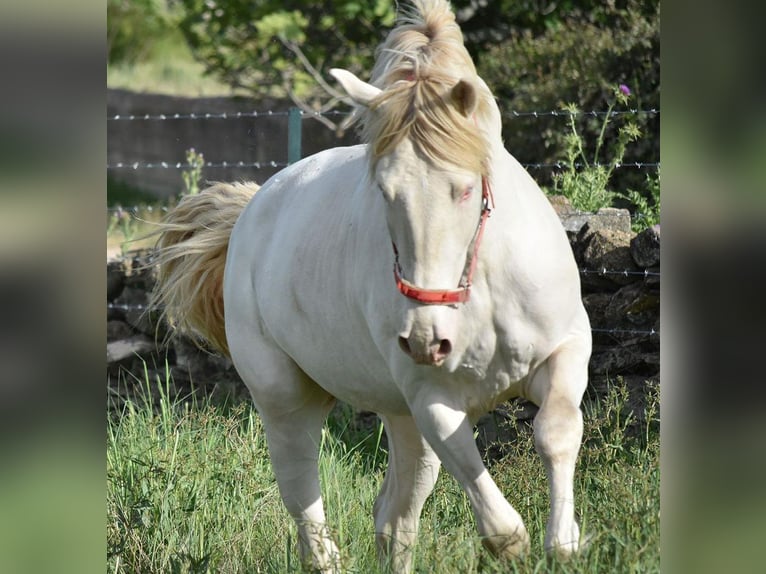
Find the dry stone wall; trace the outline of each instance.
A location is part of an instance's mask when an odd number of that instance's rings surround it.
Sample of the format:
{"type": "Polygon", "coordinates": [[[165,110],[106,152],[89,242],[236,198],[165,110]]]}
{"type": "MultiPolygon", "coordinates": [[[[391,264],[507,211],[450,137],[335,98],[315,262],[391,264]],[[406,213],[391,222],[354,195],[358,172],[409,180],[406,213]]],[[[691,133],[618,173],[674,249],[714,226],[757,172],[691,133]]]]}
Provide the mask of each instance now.
{"type": "MultiPolygon", "coordinates": [[[[621,377],[628,387],[635,416],[641,418],[643,411],[643,401],[649,387],[659,384],[660,350],[660,226],[651,227],[638,234],[631,231],[630,216],[626,210],[604,209],[595,214],[583,214],[574,210],[563,197],[550,198],[565,228],[581,273],[582,296],[594,330],[590,374],[589,393],[597,396],[606,390],[608,382],[621,377]]],[[[138,251],[107,262],[107,372],[110,407],[119,410],[126,399],[140,395],[147,386],[147,375],[152,393],[168,392],[172,398],[184,398],[202,394],[215,397],[246,398],[246,390],[229,360],[201,349],[184,337],[173,338],[165,345],[168,330],[155,314],[148,314],[145,309],[155,280],[154,272],[149,264],[150,251],[138,251]]],[[[496,422],[510,416],[523,420],[532,419],[536,410],[533,405],[519,402],[502,407],[479,423],[480,434],[487,443],[502,438],[502,426],[496,422]]]]}

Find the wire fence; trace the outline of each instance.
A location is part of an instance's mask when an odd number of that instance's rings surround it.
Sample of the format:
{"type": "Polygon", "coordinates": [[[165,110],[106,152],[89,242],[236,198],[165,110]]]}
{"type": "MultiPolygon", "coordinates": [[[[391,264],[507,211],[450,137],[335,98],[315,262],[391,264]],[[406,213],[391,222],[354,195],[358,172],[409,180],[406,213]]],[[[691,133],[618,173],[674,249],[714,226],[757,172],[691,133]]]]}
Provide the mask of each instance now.
{"type": "MultiPolygon", "coordinates": [[[[591,328],[592,333],[602,335],[627,336],[650,337],[659,337],[661,333],[653,328],[648,330],[615,328],[591,328]]],[[[150,305],[140,304],[125,304],[121,303],[107,302],[107,310],[128,312],[135,311],[145,312],[151,309],[150,305]]]]}
{"type": "MultiPolygon", "coordinates": [[[[287,128],[288,136],[288,161],[271,160],[257,161],[236,159],[232,160],[217,160],[205,163],[204,167],[210,169],[227,169],[244,168],[253,169],[282,168],[300,159],[301,124],[303,119],[314,117],[348,116],[352,112],[333,110],[322,112],[308,112],[294,107],[288,110],[247,110],[232,112],[204,112],[144,114],[116,114],[106,117],[109,122],[159,122],[166,121],[235,120],[280,117],[288,118],[287,128]]],[[[598,110],[582,111],[576,110],[514,111],[505,112],[504,116],[517,118],[526,117],[571,117],[575,116],[594,117],[614,117],[628,115],[659,115],[659,109],[598,110]]],[[[655,170],[660,168],[660,162],[628,162],[594,163],[557,161],[537,163],[531,162],[522,164],[526,169],[545,170],[581,169],[588,167],[603,167],[611,169],[621,169],[632,168],[642,170],[655,170]]],[[[193,167],[188,161],[167,160],[146,161],[136,160],[107,163],[106,170],[181,169],[189,169],[193,167]]]]}
{"type": "MultiPolygon", "coordinates": [[[[570,164],[566,162],[555,162],[551,163],[521,163],[525,169],[567,169],[571,168],[580,169],[586,167],[601,167],[617,169],[629,168],[646,169],[660,169],[660,162],[617,162],[613,163],[593,162],[589,163],[577,162],[570,164]]],[[[107,170],[126,169],[138,170],[143,169],[190,169],[195,166],[187,162],[173,161],[137,162],[117,162],[106,166],[107,170]]],[[[273,160],[257,162],[238,160],[204,162],[203,168],[250,168],[259,169],[271,167],[276,168],[286,167],[290,163],[273,160]]]]}
{"type": "MultiPolygon", "coordinates": [[[[254,120],[266,118],[288,117],[288,141],[295,143],[301,140],[301,120],[319,116],[340,117],[351,115],[349,111],[308,112],[293,108],[289,110],[244,110],[240,111],[137,114],[115,114],[107,117],[108,122],[155,122],[178,121],[233,120],[254,120]]],[[[597,110],[583,111],[579,110],[507,111],[502,116],[513,118],[570,117],[613,117],[634,115],[659,116],[660,109],[597,110]]],[[[660,162],[634,162],[594,163],[557,161],[553,162],[522,163],[523,168],[531,170],[550,170],[581,169],[589,167],[601,167],[612,169],[660,170],[660,162]]],[[[203,169],[282,169],[300,158],[288,149],[288,161],[274,160],[257,161],[245,160],[218,160],[203,163],[203,169]]],[[[198,167],[186,161],[164,160],[146,161],[136,160],[107,163],[106,169],[110,171],[125,170],[183,170],[198,167]]],[[[610,276],[660,278],[660,272],[655,270],[615,269],[578,269],[582,276],[610,276]]],[[[595,327],[591,329],[593,334],[620,337],[660,337],[658,330],[595,327]]],[[[165,213],[170,209],[166,206],[143,205],[139,206],[108,208],[109,212],[119,215],[127,213],[134,217],[143,212],[152,213],[155,209],[165,213]]],[[[644,214],[638,213],[631,215],[627,212],[593,213],[574,211],[561,216],[566,217],[588,216],[625,217],[632,219],[646,218],[644,214]]],[[[107,302],[107,310],[130,312],[135,311],[145,312],[149,309],[148,305],[107,302]]]]}
{"type": "MultiPolygon", "coordinates": [[[[639,212],[631,213],[626,210],[622,210],[601,212],[588,212],[577,210],[573,210],[569,212],[558,215],[562,220],[580,217],[590,217],[625,218],[631,221],[638,221],[650,219],[649,215],[639,212]]],[[[118,217],[123,214],[126,213],[136,219],[140,219],[139,215],[143,213],[151,214],[155,212],[166,213],[171,209],[166,205],[159,205],[143,204],[145,205],[121,206],[107,207],[107,212],[112,214],[113,217],[118,217]]]]}
{"type": "MultiPolygon", "coordinates": [[[[118,162],[114,164],[107,164],[107,170],[124,169],[130,169],[134,170],[145,169],[190,169],[196,167],[187,162],[158,161],[145,163],[139,162],[118,162]]],[[[204,168],[252,168],[257,169],[270,168],[279,168],[286,167],[290,163],[273,160],[258,162],[236,160],[234,161],[228,161],[206,162],[201,166],[204,168]]]]}
{"type": "MultiPolygon", "coordinates": [[[[289,116],[290,110],[268,110],[262,111],[252,110],[250,111],[224,112],[205,112],[142,114],[115,114],[107,117],[107,121],[155,121],[229,119],[260,118],[289,116]]],[[[607,116],[614,117],[628,115],[648,115],[655,116],[660,114],[660,110],[652,108],[648,109],[606,110],[602,111],[558,110],[536,111],[506,111],[502,115],[506,117],[576,117],[603,117],[607,116]]],[[[298,110],[299,115],[306,118],[325,116],[349,116],[353,112],[335,110],[310,112],[303,110],[298,110]]]]}

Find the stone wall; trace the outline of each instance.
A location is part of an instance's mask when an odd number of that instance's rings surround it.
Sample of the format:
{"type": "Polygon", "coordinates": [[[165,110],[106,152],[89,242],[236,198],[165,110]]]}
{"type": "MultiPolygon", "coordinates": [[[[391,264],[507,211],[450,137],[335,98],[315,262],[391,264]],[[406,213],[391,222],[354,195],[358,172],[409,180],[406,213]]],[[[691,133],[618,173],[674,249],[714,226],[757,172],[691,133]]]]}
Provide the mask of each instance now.
{"type": "MultiPolygon", "coordinates": [[[[581,272],[583,300],[594,328],[589,393],[596,396],[605,391],[608,381],[621,377],[628,387],[634,414],[640,419],[648,386],[659,384],[660,226],[650,227],[638,235],[631,231],[629,214],[626,210],[605,209],[595,214],[576,213],[564,198],[556,197],[552,201],[566,230],[581,272]]],[[[114,409],[146,387],[147,374],[174,398],[195,395],[247,397],[245,389],[229,360],[202,350],[184,337],[171,340],[166,348],[161,344],[168,334],[156,316],[147,315],[144,309],[154,282],[154,272],[146,267],[149,252],[139,251],[107,263],[108,322],[107,327],[107,368],[110,405],[114,409]],[[166,373],[172,374],[172,384],[165,388],[166,373]]],[[[532,419],[536,410],[533,405],[518,402],[500,408],[497,412],[481,421],[480,429],[486,443],[502,437],[496,421],[512,416],[522,420],[532,419]]],[[[160,391],[155,384],[152,389],[156,395],[160,391]]]]}

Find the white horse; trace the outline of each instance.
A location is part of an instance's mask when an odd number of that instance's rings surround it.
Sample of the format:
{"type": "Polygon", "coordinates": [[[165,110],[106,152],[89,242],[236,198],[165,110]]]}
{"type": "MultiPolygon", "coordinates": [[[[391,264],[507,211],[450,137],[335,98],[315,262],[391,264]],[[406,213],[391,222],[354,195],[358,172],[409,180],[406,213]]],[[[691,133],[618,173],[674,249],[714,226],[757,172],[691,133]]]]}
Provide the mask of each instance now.
{"type": "Polygon", "coordinates": [[[340,569],[340,554],[326,526],[318,474],[318,451],[322,426],[336,398],[380,415],[389,443],[388,471],[373,510],[380,560],[397,572],[409,572],[422,507],[443,465],[466,490],[483,544],[496,555],[511,558],[526,553],[530,541],[520,514],[508,503],[485,468],[473,437],[472,424],[479,416],[511,397],[525,397],[540,407],[534,423],[535,444],[549,474],[551,510],[545,538],[545,548],[565,557],[578,549],[580,534],[575,518],[573,475],[582,435],[580,402],[586,386],[592,334],[581,299],[578,271],[563,228],[541,190],[502,145],[500,113],[486,84],[478,77],[447,1],[419,0],[413,12],[402,17],[379,49],[370,84],[341,69],[331,71],[361,111],[364,145],[327,150],[287,167],[260,188],[219,184],[183,200],[169,216],[159,247],[160,279],[156,298],[177,326],[193,332],[231,356],[264,422],[273,467],[284,504],[297,525],[303,563],[324,573],[340,569]]]}

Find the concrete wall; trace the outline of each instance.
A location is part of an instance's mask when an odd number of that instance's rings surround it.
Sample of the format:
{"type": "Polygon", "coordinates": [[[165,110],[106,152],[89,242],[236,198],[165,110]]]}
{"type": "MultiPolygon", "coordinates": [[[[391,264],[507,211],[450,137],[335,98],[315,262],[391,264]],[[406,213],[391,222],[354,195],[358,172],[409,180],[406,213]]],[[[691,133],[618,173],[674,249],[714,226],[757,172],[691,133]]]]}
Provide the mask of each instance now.
{"type": "MultiPolygon", "coordinates": [[[[237,161],[267,164],[271,161],[287,162],[287,117],[283,115],[270,117],[266,115],[253,118],[232,119],[107,121],[107,164],[130,163],[186,162],[186,149],[193,148],[204,155],[206,161],[214,163],[237,161]]],[[[230,97],[202,98],[187,98],[110,89],[107,93],[107,117],[141,115],[269,111],[286,112],[292,104],[286,101],[259,101],[230,97]]],[[[177,195],[183,188],[180,169],[123,169],[109,169],[110,180],[127,184],[161,198],[177,195]]],[[[340,137],[316,120],[306,117],[303,121],[302,156],[307,156],[327,148],[358,143],[354,130],[340,137]]],[[[280,169],[266,165],[261,168],[204,168],[202,180],[219,181],[253,180],[261,184],[280,169]]]]}

